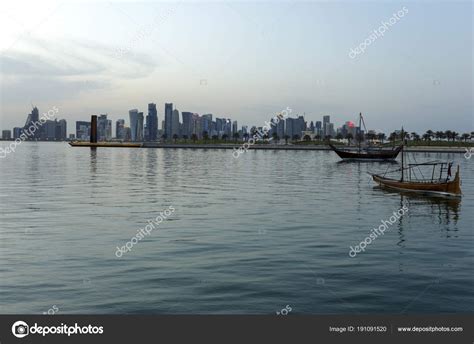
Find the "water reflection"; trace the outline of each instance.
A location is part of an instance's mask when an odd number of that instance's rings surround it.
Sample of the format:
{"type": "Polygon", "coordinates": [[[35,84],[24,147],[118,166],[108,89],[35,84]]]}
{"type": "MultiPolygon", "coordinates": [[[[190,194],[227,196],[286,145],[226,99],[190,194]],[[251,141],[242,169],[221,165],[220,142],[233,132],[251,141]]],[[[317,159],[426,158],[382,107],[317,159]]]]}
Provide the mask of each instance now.
{"type": "MultiPolygon", "coordinates": [[[[441,225],[457,224],[460,217],[460,212],[461,198],[434,196],[391,190],[375,186],[374,189],[381,190],[385,193],[390,194],[400,194],[400,204],[407,204],[408,206],[415,205],[419,208],[423,206],[427,208],[425,213],[429,213],[434,215],[438,219],[437,223],[441,225]]],[[[448,232],[450,227],[445,227],[448,232]]]]}

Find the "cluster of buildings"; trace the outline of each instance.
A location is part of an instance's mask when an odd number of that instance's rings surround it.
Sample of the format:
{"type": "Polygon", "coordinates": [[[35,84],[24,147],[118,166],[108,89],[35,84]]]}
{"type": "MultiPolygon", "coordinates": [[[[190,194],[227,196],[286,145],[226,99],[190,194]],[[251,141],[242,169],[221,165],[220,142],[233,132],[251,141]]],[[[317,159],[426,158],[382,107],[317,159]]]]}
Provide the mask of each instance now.
{"type": "Polygon", "coordinates": [[[40,121],[39,112],[38,108],[34,107],[29,115],[27,115],[27,119],[23,127],[17,127],[13,128],[13,136],[11,130],[2,130],[2,139],[6,140],[19,139],[24,132],[28,132],[27,138],[30,140],[53,141],[63,141],[67,139],[67,121],[64,119],[56,119],[52,120],[40,121]],[[28,127],[35,125],[35,131],[28,131],[28,127]]]}
{"type": "MultiPolygon", "coordinates": [[[[228,118],[213,118],[213,114],[205,114],[201,115],[191,112],[180,112],[170,103],[166,103],[164,109],[164,116],[159,129],[159,120],[157,107],[155,103],[149,103],[146,116],[137,109],[129,109],[129,127],[124,119],[120,119],[115,122],[115,135],[113,134],[112,123],[107,114],[100,114],[97,118],[97,131],[98,141],[110,141],[114,140],[134,142],[185,139],[201,139],[205,138],[232,139],[245,139],[263,128],[243,126],[239,129],[237,121],[233,121],[228,118]]],[[[330,137],[335,138],[339,133],[345,139],[349,133],[355,138],[357,134],[364,133],[351,122],[346,122],[342,127],[335,129],[330,120],[330,116],[323,116],[322,120],[308,123],[303,115],[292,118],[288,117],[271,128],[268,136],[277,139],[301,140],[308,137],[312,140],[330,137]]],[[[46,121],[31,139],[40,140],[50,140],[59,141],[67,139],[67,126],[66,120],[55,120],[46,121]]],[[[69,139],[85,141],[90,140],[91,125],[90,121],[76,121],[75,134],[69,135],[69,139]]],[[[38,120],[38,109],[35,107],[27,119],[25,126],[20,128],[14,128],[12,137],[10,130],[3,130],[2,139],[18,138],[25,129],[33,122],[38,120]]]]}

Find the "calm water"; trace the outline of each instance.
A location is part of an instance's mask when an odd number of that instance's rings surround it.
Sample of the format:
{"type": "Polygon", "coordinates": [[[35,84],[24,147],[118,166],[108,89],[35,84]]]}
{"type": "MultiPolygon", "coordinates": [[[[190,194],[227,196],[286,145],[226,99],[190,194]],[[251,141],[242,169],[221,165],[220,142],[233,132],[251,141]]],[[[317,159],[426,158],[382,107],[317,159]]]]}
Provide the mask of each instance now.
{"type": "Polygon", "coordinates": [[[460,154],[416,154],[417,162],[448,158],[461,164],[463,199],[459,202],[403,196],[378,190],[365,172],[385,170],[399,165],[375,163],[343,163],[331,152],[251,151],[234,160],[228,150],[99,149],[95,152],[82,148],[72,148],[64,143],[22,143],[15,153],[0,161],[0,263],[0,313],[43,313],[55,305],[61,313],[243,313],[274,314],[289,304],[293,313],[327,314],[468,312],[474,310],[473,277],[474,158],[467,160],[460,154]],[[348,257],[349,247],[358,243],[402,206],[402,201],[409,206],[408,212],[355,258],[348,257]],[[115,254],[117,245],[122,246],[170,204],[175,208],[174,214],[119,259],[115,254]]]}

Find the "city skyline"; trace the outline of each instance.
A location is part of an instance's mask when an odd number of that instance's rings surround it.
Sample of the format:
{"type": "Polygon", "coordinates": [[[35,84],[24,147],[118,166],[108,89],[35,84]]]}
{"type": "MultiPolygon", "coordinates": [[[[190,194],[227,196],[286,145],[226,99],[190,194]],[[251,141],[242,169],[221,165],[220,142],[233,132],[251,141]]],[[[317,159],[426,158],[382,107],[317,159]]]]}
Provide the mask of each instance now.
{"type": "Polygon", "coordinates": [[[390,132],[403,125],[415,131],[452,129],[460,132],[472,130],[472,76],[465,72],[472,69],[472,52],[464,42],[469,41],[471,3],[425,5],[416,3],[407,4],[407,14],[363,53],[352,59],[348,54],[375,29],[405,5],[398,3],[386,3],[366,5],[346,3],[200,4],[167,4],[95,3],[93,7],[83,3],[67,4],[52,1],[40,5],[32,3],[31,8],[36,10],[25,14],[16,3],[9,4],[3,22],[5,34],[0,43],[2,68],[2,99],[0,111],[0,128],[11,130],[25,114],[25,104],[32,103],[43,109],[57,106],[66,120],[88,119],[91,114],[108,113],[111,119],[128,118],[128,110],[137,107],[147,115],[145,104],[152,100],[158,103],[173,102],[180,109],[202,114],[217,113],[236,119],[241,123],[262,123],[270,113],[275,113],[288,106],[310,118],[319,118],[328,113],[335,123],[342,123],[348,119],[354,120],[360,111],[366,116],[369,127],[377,131],[390,132]],[[443,33],[439,34],[440,22],[443,26],[443,33]]]}

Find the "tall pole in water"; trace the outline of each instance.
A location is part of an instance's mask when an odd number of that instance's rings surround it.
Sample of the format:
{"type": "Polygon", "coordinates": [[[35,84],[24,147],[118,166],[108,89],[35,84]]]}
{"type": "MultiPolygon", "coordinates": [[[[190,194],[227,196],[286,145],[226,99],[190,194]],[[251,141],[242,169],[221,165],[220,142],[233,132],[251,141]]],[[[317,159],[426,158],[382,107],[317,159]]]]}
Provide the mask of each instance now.
{"type": "Polygon", "coordinates": [[[90,143],[97,143],[97,115],[92,115],[91,117],[90,136],[90,143]]]}
{"type": "Polygon", "coordinates": [[[357,136],[358,142],[358,153],[360,153],[361,149],[361,141],[362,137],[361,130],[361,126],[362,116],[360,112],[359,119],[359,131],[357,135],[358,137],[357,136]]]}
{"type": "Polygon", "coordinates": [[[405,142],[404,137],[405,136],[403,126],[401,131],[402,141],[402,149],[401,154],[402,152],[402,159],[401,157],[402,162],[401,175],[401,180],[403,183],[404,179],[404,140],[405,142]]]}

